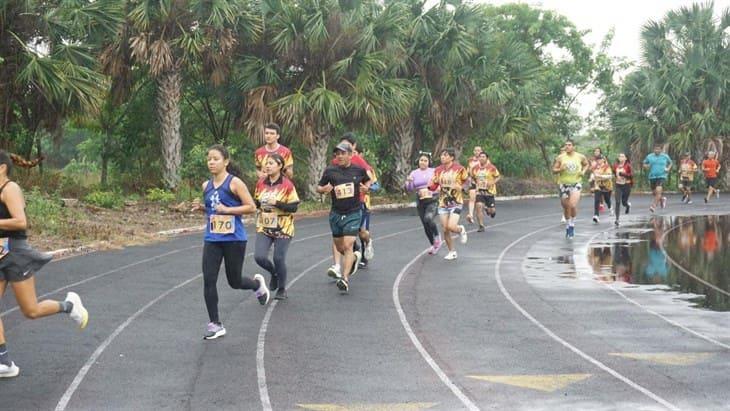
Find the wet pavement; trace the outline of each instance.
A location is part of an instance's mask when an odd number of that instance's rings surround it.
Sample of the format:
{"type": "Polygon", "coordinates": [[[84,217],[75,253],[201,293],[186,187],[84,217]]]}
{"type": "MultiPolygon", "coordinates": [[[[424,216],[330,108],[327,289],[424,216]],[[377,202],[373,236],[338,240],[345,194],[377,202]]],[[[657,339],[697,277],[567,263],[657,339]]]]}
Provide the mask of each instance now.
{"type": "Polygon", "coordinates": [[[730,215],[710,215],[706,216],[654,216],[635,221],[619,229],[606,232],[605,236],[593,241],[588,250],[588,258],[597,279],[606,282],[618,281],[640,285],[658,285],[657,289],[663,289],[682,293],[694,307],[719,311],[730,311],[730,249],[726,246],[730,241],[730,215]]]}

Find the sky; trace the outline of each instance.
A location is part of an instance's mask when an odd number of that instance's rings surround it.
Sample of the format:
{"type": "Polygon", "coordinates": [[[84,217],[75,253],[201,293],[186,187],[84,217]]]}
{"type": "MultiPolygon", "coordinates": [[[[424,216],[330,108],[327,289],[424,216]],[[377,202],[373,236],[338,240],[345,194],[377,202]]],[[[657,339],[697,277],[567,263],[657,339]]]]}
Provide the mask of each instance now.
{"type": "MultiPolygon", "coordinates": [[[[478,2],[499,5],[509,3],[525,3],[534,6],[555,11],[569,18],[579,30],[591,30],[584,38],[587,44],[592,45],[597,50],[605,36],[613,27],[615,31],[613,42],[607,53],[614,57],[622,57],[637,63],[641,60],[640,35],[642,26],[650,20],[661,20],[668,11],[684,6],[688,6],[695,2],[686,0],[519,0],[475,0],[478,2]]],[[[598,96],[594,94],[582,96],[577,100],[578,112],[582,115],[586,115],[593,111],[598,100],[598,96]]],[[[730,0],[714,0],[716,15],[720,14],[723,9],[730,8],[730,0]]],[[[428,3],[437,4],[439,0],[429,0],[428,3]]]]}

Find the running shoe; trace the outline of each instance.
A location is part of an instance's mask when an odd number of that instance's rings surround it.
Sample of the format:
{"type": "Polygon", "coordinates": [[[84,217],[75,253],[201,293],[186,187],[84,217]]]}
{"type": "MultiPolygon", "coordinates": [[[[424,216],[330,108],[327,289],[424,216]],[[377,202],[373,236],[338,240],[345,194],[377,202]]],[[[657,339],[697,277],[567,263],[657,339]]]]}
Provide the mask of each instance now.
{"type": "Polygon", "coordinates": [[[720,193],[720,191],[716,189],[715,191],[716,199],[719,199],[720,193]]]}
{"type": "Polygon", "coordinates": [[[209,322],[205,333],[203,338],[206,340],[210,340],[222,337],[226,334],[226,330],[220,323],[209,322]]]}
{"type": "Polygon", "coordinates": [[[269,290],[266,285],[264,277],[260,274],[256,274],[252,277],[254,281],[258,281],[259,285],[259,288],[255,290],[256,297],[261,305],[265,305],[269,302],[270,294],[269,290]]]}
{"type": "Polygon", "coordinates": [[[662,197],[661,202],[661,207],[662,209],[666,208],[667,199],[666,197],[662,197]]]}
{"type": "Polygon", "coordinates": [[[496,211],[490,214],[490,218],[495,218],[496,214],[496,211]]]}
{"type": "Polygon", "coordinates": [[[443,258],[446,260],[453,260],[457,259],[458,256],[456,251],[455,250],[447,253],[447,255],[443,258]]]}
{"type": "Polygon", "coordinates": [[[704,197],[704,203],[708,203],[708,198],[706,197],[704,197]]]}
{"type": "Polygon", "coordinates": [[[339,290],[340,290],[345,293],[348,293],[349,291],[349,285],[348,281],[343,278],[339,278],[341,279],[338,279],[336,284],[339,290]]]}
{"type": "Polygon", "coordinates": [[[331,265],[333,266],[330,266],[327,272],[328,276],[334,279],[338,279],[341,278],[341,274],[340,267],[336,265],[331,265]]]}
{"type": "Polygon", "coordinates": [[[368,262],[363,256],[363,258],[358,265],[360,269],[366,269],[368,266],[368,262]]]}
{"type": "Polygon", "coordinates": [[[619,220],[615,220],[614,223],[615,226],[618,227],[620,225],[619,220]]]}
{"type": "Polygon", "coordinates": [[[350,275],[351,276],[355,275],[360,265],[360,263],[362,259],[362,254],[359,250],[354,252],[353,253],[355,257],[355,258],[350,275]]]}
{"type": "Polygon", "coordinates": [[[631,206],[631,203],[629,202],[627,202],[627,204],[625,208],[625,214],[629,214],[631,206]]]}
{"type": "Polygon", "coordinates": [[[459,232],[460,240],[461,244],[466,244],[468,240],[467,233],[467,232],[464,226],[462,225],[459,226],[460,230],[460,234],[459,232]]]}
{"type": "Polygon", "coordinates": [[[439,239],[435,239],[433,244],[428,250],[428,254],[433,255],[437,254],[441,246],[441,240],[439,239]]]}
{"type": "Polygon", "coordinates": [[[596,224],[600,223],[599,222],[599,218],[598,215],[594,215],[592,219],[592,221],[596,224]]]}
{"type": "Polygon", "coordinates": [[[13,361],[9,366],[4,364],[0,364],[0,378],[7,378],[16,377],[19,373],[19,367],[17,367],[13,361]]]}
{"type": "Polygon", "coordinates": [[[569,226],[568,229],[568,239],[573,239],[575,234],[575,227],[573,226],[569,226]]]}
{"type": "Polygon", "coordinates": [[[566,223],[567,220],[566,219],[564,215],[562,215],[561,218],[561,223],[564,223],[562,224],[566,223]]]}
{"type": "Polygon", "coordinates": [[[683,194],[681,201],[683,203],[684,203],[688,200],[688,196],[685,194],[683,194]]]}
{"type": "Polygon", "coordinates": [[[609,210],[609,214],[610,216],[614,216],[614,209],[611,207],[609,207],[608,210],[609,210]]]}
{"type": "Polygon", "coordinates": [[[365,259],[370,260],[374,257],[373,241],[372,237],[368,243],[366,247],[365,246],[364,255],[365,259]]]}
{"type": "Polygon", "coordinates": [[[269,284],[269,289],[270,291],[274,291],[278,289],[278,276],[274,275],[272,275],[269,284]]]}
{"type": "Polygon", "coordinates": [[[275,297],[276,300],[284,300],[288,298],[288,296],[286,290],[282,288],[281,288],[277,290],[275,297]]]}
{"type": "Polygon", "coordinates": [[[691,200],[689,200],[685,203],[689,205],[694,203],[693,202],[692,200],[691,200]]]}
{"type": "Polygon", "coordinates": [[[483,225],[479,225],[479,229],[478,227],[477,232],[483,232],[485,231],[485,227],[483,225]]]}
{"type": "Polygon", "coordinates": [[[74,292],[69,292],[66,297],[64,301],[72,303],[73,307],[69,315],[78,325],[79,329],[83,329],[87,326],[88,322],[88,312],[83,305],[80,298],[78,294],[74,292]]]}

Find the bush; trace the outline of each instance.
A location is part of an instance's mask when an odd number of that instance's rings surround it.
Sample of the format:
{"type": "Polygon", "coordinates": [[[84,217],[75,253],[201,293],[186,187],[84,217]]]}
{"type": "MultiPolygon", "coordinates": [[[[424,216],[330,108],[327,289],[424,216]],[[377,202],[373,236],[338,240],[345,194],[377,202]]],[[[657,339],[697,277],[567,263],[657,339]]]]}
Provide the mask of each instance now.
{"type": "Polygon", "coordinates": [[[124,204],[124,199],[120,193],[108,191],[93,191],[84,198],[85,202],[99,207],[106,208],[122,208],[124,204]]]}
{"type": "Polygon", "coordinates": [[[147,190],[146,197],[145,195],[146,200],[153,202],[157,202],[168,203],[173,201],[176,199],[176,195],[174,193],[158,188],[152,188],[147,190]]]}
{"type": "Polygon", "coordinates": [[[25,194],[26,206],[25,210],[29,224],[35,232],[44,233],[58,234],[62,228],[66,211],[63,207],[61,200],[54,196],[45,195],[36,187],[25,194]]]}

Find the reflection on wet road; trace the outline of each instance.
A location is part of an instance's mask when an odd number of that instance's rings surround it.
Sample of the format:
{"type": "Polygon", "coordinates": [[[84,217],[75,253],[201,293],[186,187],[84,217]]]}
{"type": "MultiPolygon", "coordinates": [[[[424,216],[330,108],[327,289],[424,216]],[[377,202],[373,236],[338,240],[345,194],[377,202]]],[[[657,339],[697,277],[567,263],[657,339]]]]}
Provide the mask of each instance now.
{"type": "Polygon", "coordinates": [[[606,282],[619,281],[635,284],[649,285],[654,284],[668,286],[671,290],[695,295],[690,299],[696,307],[722,311],[730,311],[730,250],[727,246],[730,242],[730,215],[718,215],[689,217],[675,216],[654,216],[647,220],[610,232],[610,236],[592,244],[589,250],[589,260],[598,279],[606,282]],[[685,269],[686,273],[674,265],[671,260],[685,269]],[[667,256],[662,250],[662,240],[667,256]]]}

